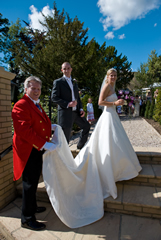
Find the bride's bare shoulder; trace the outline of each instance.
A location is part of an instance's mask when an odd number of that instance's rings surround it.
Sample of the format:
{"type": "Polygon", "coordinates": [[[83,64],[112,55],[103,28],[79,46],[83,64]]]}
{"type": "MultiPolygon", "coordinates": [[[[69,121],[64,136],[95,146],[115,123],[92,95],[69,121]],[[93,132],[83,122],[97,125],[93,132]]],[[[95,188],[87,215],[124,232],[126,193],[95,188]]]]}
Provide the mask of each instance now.
{"type": "Polygon", "coordinates": [[[110,84],[108,83],[106,83],[103,88],[102,90],[106,93],[106,94],[110,92],[110,84]]]}

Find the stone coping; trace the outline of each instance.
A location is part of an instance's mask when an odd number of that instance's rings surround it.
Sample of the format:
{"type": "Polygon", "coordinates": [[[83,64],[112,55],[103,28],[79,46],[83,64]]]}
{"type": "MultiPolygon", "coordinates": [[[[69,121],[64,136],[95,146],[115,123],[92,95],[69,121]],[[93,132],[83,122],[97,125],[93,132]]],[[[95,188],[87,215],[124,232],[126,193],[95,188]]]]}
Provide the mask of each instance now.
{"type": "Polygon", "coordinates": [[[10,80],[15,79],[13,78],[17,75],[14,73],[13,73],[5,71],[6,70],[2,67],[0,67],[0,78],[6,78],[4,79],[10,80]]]}
{"type": "MultiPolygon", "coordinates": [[[[134,146],[133,148],[137,155],[142,156],[153,156],[158,157],[156,156],[160,157],[161,155],[161,149],[160,147],[156,148],[158,147],[136,147],[134,146]]],[[[70,148],[71,152],[74,152],[79,153],[80,150],[77,149],[77,145],[75,144],[71,145],[70,148]]]]}

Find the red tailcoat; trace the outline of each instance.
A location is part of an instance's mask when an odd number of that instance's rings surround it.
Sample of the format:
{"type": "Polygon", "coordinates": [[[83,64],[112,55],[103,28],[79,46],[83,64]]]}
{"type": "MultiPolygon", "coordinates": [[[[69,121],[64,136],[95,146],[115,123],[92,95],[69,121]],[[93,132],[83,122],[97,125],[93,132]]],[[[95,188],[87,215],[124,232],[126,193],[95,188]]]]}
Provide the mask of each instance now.
{"type": "Polygon", "coordinates": [[[13,164],[14,176],[14,180],[18,180],[21,176],[29,157],[33,147],[37,149],[38,150],[40,150],[45,143],[45,142],[50,140],[51,132],[51,124],[50,120],[42,108],[42,112],[38,109],[31,99],[26,95],[24,95],[14,106],[13,110],[12,111],[12,116],[14,128],[13,145],[13,164]]]}

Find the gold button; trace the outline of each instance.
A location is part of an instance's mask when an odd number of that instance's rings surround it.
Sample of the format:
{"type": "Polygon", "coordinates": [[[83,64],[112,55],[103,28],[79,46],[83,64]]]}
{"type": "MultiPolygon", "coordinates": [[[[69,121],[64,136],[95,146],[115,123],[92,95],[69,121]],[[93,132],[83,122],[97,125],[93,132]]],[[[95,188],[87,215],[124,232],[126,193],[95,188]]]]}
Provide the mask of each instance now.
{"type": "Polygon", "coordinates": [[[45,129],[42,130],[45,131],[45,129]]]}
{"type": "Polygon", "coordinates": [[[45,137],[48,138],[48,136],[45,137]]]}
{"type": "Polygon", "coordinates": [[[39,122],[42,123],[42,121],[39,122]]]}

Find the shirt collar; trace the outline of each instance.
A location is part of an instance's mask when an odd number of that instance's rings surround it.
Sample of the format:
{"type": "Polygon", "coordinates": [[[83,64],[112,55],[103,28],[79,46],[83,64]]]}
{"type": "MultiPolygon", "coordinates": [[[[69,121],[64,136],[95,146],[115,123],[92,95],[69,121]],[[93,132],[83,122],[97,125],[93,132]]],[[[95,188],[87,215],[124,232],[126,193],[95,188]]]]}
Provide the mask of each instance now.
{"type": "Polygon", "coordinates": [[[31,98],[27,93],[26,95],[30,98],[31,102],[32,100],[35,105],[39,103],[40,101],[40,99],[39,99],[36,101],[31,98]]]}
{"type": "Polygon", "coordinates": [[[68,79],[68,77],[64,75],[62,76],[67,80],[71,80],[71,75],[68,79]]]}

